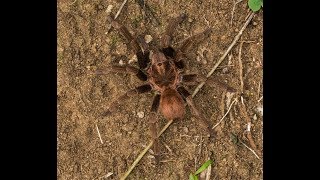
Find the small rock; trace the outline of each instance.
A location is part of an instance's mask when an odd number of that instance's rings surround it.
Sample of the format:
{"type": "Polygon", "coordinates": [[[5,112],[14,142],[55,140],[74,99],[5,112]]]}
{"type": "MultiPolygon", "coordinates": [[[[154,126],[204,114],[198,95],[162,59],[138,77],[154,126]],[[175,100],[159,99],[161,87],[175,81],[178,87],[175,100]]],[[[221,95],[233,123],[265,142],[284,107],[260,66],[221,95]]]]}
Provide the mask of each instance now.
{"type": "Polygon", "coordinates": [[[257,115],[255,114],[254,113],[253,120],[257,120],[257,115]]]}
{"type": "Polygon", "coordinates": [[[110,14],[113,7],[113,5],[108,5],[106,12],[108,14],[110,14]]]}
{"type": "Polygon", "coordinates": [[[228,68],[226,67],[222,69],[222,73],[224,73],[224,74],[228,72],[228,68]]]}
{"type": "Polygon", "coordinates": [[[137,114],[139,118],[143,118],[144,116],[144,112],[142,111],[138,112],[137,114]]]}
{"type": "Polygon", "coordinates": [[[130,64],[135,63],[133,62],[137,62],[137,56],[136,55],[132,56],[132,58],[127,62],[130,64]]]}
{"type": "Polygon", "coordinates": [[[183,127],[183,131],[184,133],[188,133],[188,131],[189,131],[187,127],[183,127]]]}
{"type": "Polygon", "coordinates": [[[253,24],[255,27],[258,23],[257,22],[253,22],[253,24]]]}
{"type": "Polygon", "coordinates": [[[177,132],[177,126],[175,126],[174,125],[173,130],[174,133],[177,132]]]}
{"type": "Polygon", "coordinates": [[[152,40],[153,39],[151,35],[146,35],[144,38],[146,43],[150,43],[152,40]]]}
{"type": "Polygon", "coordinates": [[[119,62],[120,65],[124,65],[124,61],[121,59],[119,62]]]}
{"type": "Polygon", "coordinates": [[[262,106],[258,106],[256,109],[257,112],[262,116],[263,116],[263,107],[262,106]]]}

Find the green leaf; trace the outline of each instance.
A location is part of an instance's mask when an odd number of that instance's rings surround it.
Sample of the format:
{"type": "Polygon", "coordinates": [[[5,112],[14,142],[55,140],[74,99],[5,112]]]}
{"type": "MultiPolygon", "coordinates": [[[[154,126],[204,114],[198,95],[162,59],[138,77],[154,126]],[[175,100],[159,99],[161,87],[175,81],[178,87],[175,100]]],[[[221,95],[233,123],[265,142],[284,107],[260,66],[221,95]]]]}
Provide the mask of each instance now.
{"type": "Polygon", "coordinates": [[[263,2],[262,0],[248,0],[248,5],[250,9],[254,12],[258,11],[258,9],[259,11],[261,7],[263,2]]]}
{"type": "Polygon", "coordinates": [[[200,173],[206,169],[213,161],[211,160],[209,160],[205,162],[195,173],[195,175],[199,174],[200,173]]]}
{"type": "Polygon", "coordinates": [[[190,172],[189,179],[190,180],[195,180],[195,176],[191,173],[190,172]]]}

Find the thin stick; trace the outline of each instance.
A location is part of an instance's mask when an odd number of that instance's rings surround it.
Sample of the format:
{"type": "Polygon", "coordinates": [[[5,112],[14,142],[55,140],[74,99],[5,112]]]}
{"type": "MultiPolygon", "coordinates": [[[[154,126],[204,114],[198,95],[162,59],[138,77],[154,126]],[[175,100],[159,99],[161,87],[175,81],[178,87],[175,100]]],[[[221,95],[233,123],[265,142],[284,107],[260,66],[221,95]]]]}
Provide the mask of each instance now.
{"type": "Polygon", "coordinates": [[[234,4],[232,9],[231,20],[231,25],[232,27],[233,17],[235,9],[235,7],[238,3],[242,1],[243,0],[238,0],[236,3],[235,0],[234,0],[234,4]]]}
{"type": "Polygon", "coordinates": [[[213,129],[221,123],[223,119],[224,119],[231,109],[232,106],[237,99],[233,99],[235,100],[230,104],[230,106],[228,110],[225,114],[216,125],[211,128],[213,129]]]}
{"type": "Polygon", "coordinates": [[[244,87],[243,78],[243,67],[242,65],[241,54],[243,42],[241,42],[240,45],[239,50],[239,54],[238,58],[239,62],[239,71],[240,85],[240,89],[241,91],[239,92],[243,93],[243,85],[244,87]]]}
{"type": "MultiPolygon", "coordinates": [[[[233,41],[230,45],[226,51],[218,61],[207,75],[207,78],[211,76],[216,69],[225,58],[230,51],[239,39],[245,29],[253,17],[255,13],[253,12],[252,11],[249,17],[239,32],[235,37],[233,41]]],[[[202,87],[205,83],[206,82],[201,82],[196,88],[192,95],[192,97],[194,97],[202,87]]]]}
{"type": "MultiPolygon", "coordinates": [[[[116,14],[114,18],[114,20],[118,17],[123,8],[127,1],[128,0],[124,0],[116,14]]],[[[107,30],[105,34],[108,34],[112,27],[111,24],[110,24],[107,29],[107,30]]]]}
{"type": "MultiPolygon", "coordinates": [[[[149,149],[151,148],[154,143],[154,140],[152,140],[144,150],[140,153],[136,159],[132,164],[125,174],[119,179],[121,180],[125,180],[127,177],[138,163],[149,149]]],[[[174,120],[170,120],[164,127],[160,132],[157,137],[158,139],[160,135],[170,126],[173,121],[174,120]]]]}
{"type": "Polygon", "coordinates": [[[96,129],[98,133],[99,138],[102,144],[103,144],[103,142],[97,125],[96,123],[96,129]]]}
{"type": "MultiPolygon", "coordinates": [[[[247,113],[246,108],[244,104],[245,103],[240,103],[239,108],[240,106],[240,113],[245,119],[247,121],[248,127],[251,127],[251,122],[250,118],[247,113]]],[[[252,137],[251,130],[249,129],[247,129],[247,137],[249,141],[249,143],[253,150],[254,149],[260,156],[260,154],[257,150],[257,148],[252,137]]]]}
{"type": "Polygon", "coordinates": [[[114,18],[115,19],[118,17],[124,6],[126,4],[127,0],[124,0],[119,9],[114,18]]]}
{"type": "Polygon", "coordinates": [[[260,159],[260,158],[254,150],[249,147],[244,143],[241,141],[240,142],[247,148],[259,159],[260,159]]]}

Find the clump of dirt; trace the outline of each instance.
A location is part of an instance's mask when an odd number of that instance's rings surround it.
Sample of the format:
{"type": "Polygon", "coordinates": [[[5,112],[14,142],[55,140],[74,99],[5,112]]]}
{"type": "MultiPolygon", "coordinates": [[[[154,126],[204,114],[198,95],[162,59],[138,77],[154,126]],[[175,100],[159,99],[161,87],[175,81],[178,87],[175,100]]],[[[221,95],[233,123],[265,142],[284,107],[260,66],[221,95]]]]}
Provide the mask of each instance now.
{"type": "MultiPolygon", "coordinates": [[[[136,77],[124,74],[115,74],[97,75],[93,73],[98,68],[108,67],[112,64],[130,63],[136,66],[136,62],[128,44],[122,36],[114,30],[108,32],[107,14],[106,10],[110,4],[114,7],[111,11],[115,14],[123,2],[119,0],[79,0],[71,1],[59,0],[58,5],[58,45],[57,49],[58,79],[58,179],[119,179],[126,171],[138,155],[151,140],[147,119],[154,94],[148,93],[128,99],[117,112],[107,117],[102,116],[108,104],[126,91],[141,84],[136,77]]],[[[263,98],[262,69],[263,57],[262,26],[263,13],[261,9],[254,17],[243,33],[241,38],[217,69],[213,75],[237,90],[241,90],[239,51],[242,42],[241,56],[243,89],[243,93],[232,96],[221,89],[204,86],[193,99],[198,107],[213,124],[217,123],[227,111],[232,101],[237,98],[224,120],[215,128],[216,136],[212,141],[207,137],[207,133],[188,110],[184,119],[173,123],[160,138],[161,162],[156,168],[153,163],[154,159],[150,151],[145,155],[127,179],[188,179],[189,174],[193,172],[209,159],[213,160],[210,179],[262,179],[262,156],[263,98]],[[259,160],[244,144],[252,149],[246,133],[248,122],[240,111],[241,101],[241,95],[251,124],[251,134],[260,158],[259,160]]],[[[145,1],[150,9],[141,7],[137,1],[127,1],[118,18],[134,35],[145,34],[151,35],[152,39],[151,43],[159,44],[158,38],[164,30],[170,19],[184,13],[188,15],[187,20],[182,23],[175,30],[173,46],[177,47],[184,39],[204,30],[209,26],[213,28],[213,32],[208,39],[189,52],[185,72],[206,75],[226,50],[243,25],[250,11],[246,1],[241,1],[235,5],[233,1],[222,0],[212,1],[176,1],[154,0],[145,1]],[[155,13],[153,18],[150,12],[155,13]]],[[[167,121],[159,114],[159,123],[162,127],[167,121]]]]}

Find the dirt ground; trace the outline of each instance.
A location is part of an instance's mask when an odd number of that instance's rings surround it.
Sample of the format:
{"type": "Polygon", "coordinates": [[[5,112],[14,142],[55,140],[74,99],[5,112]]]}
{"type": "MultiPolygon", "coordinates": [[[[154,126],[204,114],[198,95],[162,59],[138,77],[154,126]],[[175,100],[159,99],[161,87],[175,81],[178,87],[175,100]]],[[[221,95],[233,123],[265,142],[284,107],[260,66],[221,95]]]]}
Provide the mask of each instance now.
{"type": "MultiPolygon", "coordinates": [[[[113,29],[107,33],[109,25],[106,20],[108,6],[112,5],[111,13],[116,14],[123,0],[58,0],[58,30],[57,64],[58,90],[57,98],[58,106],[58,122],[57,126],[58,144],[57,154],[58,158],[57,173],[59,180],[110,179],[119,179],[126,171],[138,155],[151,141],[148,124],[148,118],[154,92],[139,95],[131,98],[122,104],[118,112],[106,117],[102,115],[106,110],[107,105],[126,91],[142,84],[136,77],[126,74],[114,73],[103,75],[97,75],[93,73],[97,69],[116,64],[128,63],[137,66],[134,56],[123,37],[113,29]],[[100,140],[97,127],[101,136],[100,140]]],[[[237,99],[230,111],[220,124],[215,128],[216,136],[211,142],[207,136],[207,133],[193,116],[188,108],[184,119],[173,123],[160,138],[161,162],[159,166],[154,166],[154,157],[151,151],[147,153],[129,175],[128,179],[188,179],[190,173],[193,172],[209,159],[214,161],[211,167],[211,174],[209,179],[247,179],[254,180],[263,178],[263,163],[262,159],[263,143],[263,85],[262,81],[263,73],[263,10],[259,10],[255,15],[240,39],[217,69],[212,75],[241,92],[239,49],[242,41],[241,53],[243,88],[243,93],[231,95],[220,88],[216,88],[205,85],[194,98],[195,103],[212,124],[216,124],[228,110],[232,100],[237,99]],[[256,150],[260,157],[260,160],[246,146],[252,148],[248,139],[246,130],[248,123],[240,112],[241,96],[251,122],[251,132],[253,140],[257,146],[256,150]]],[[[175,29],[173,46],[177,47],[186,38],[211,26],[213,31],[209,38],[204,41],[189,52],[185,72],[202,74],[206,75],[216,63],[229,46],[243,25],[250,11],[247,5],[247,0],[243,0],[234,6],[235,0],[188,0],[184,1],[150,0],[146,1],[151,10],[141,8],[136,0],[129,0],[122,10],[118,18],[120,22],[127,26],[130,31],[136,35],[144,33],[153,36],[152,43],[159,44],[158,40],[159,36],[164,30],[170,18],[175,17],[182,13],[186,13],[189,17],[175,29]]],[[[159,123],[162,127],[167,121],[159,114],[159,123]]],[[[195,86],[189,90],[194,91],[195,86]]]]}

